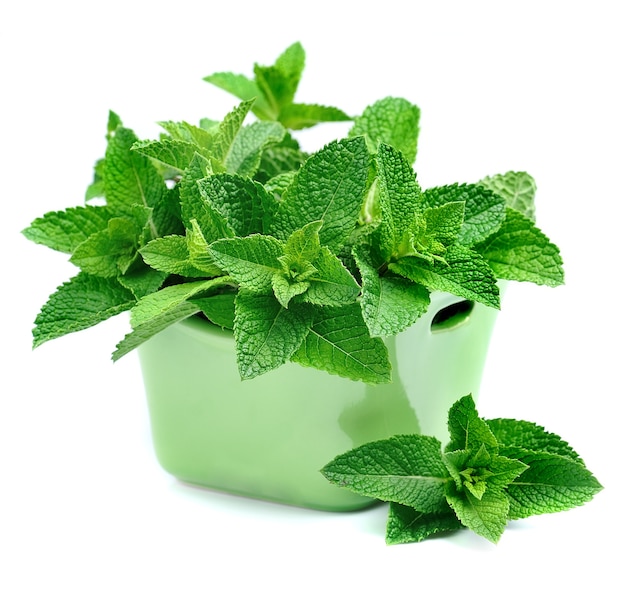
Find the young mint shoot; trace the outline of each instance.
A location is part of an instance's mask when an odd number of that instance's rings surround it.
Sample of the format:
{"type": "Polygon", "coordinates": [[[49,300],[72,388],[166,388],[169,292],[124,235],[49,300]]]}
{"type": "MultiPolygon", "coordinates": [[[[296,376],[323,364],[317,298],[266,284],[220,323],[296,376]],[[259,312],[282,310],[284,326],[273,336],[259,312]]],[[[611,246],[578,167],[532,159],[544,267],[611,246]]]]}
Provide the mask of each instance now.
{"type": "MultiPolygon", "coordinates": [[[[204,118],[195,123],[162,119],[159,139],[141,139],[114,113],[108,113],[105,155],[96,162],[93,181],[86,190],[86,204],[44,214],[22,232],[28,239],[68,255],[78,272],[52,294],[35,319],[33,346],[101,322],[124,311],[130,311],[131,330],[117,345],[112,358],[119,359],[170,325],[195,315],[233,333],[240,378],[251,379],[292,361],[350,379],[376,384],[392,380],[386,341],[412,325],[428,310],[431,292],[445,292],[493,308],[500,308],[499,279],[525,281],[556,287],[564,281],[560,251],[534,224],[535,181],[525,172],[507,172],[477,181],[422,189],[414,171],[421,111],[406,99],[388,96],[366,107],[360,115],[349,116],[339,108],[296,101],[305,61],[304,48],[297,42],[286,49],[271,66],[255,64],[251,76],[220,71],[204,79],[239,99],[222,118],[204,118]],[[307,127],[352,121],[348,134],[310,154],[302,151],[296,134],[307,127]]],[[[483,490],[482,480],[461,470],[456,481],[472,483],[475,498],[491,499],[493,487],[483,490]]],[[[456,462],[451,455],[443,468],[449,472],[456,462]]]]}
{"type": "Polygon", "coordinates": [[[322,473],[330,482],[359,494],[390,502],[386,539],[389,544],[418,542],[434,534],[468,528],[495,544],[500,539],[509,521],[536,515],[567,510],[588,502],[603,488],[575,451],[558,436],[531,422],[508,419],[485,420],[479,417],[472,396],[468,395],[456,402],[449,411],[448,422],[450,441],[444,449],[436,438],[423,435],[400,435],[362,445],[335,458],[322,469],[322,473]]]}

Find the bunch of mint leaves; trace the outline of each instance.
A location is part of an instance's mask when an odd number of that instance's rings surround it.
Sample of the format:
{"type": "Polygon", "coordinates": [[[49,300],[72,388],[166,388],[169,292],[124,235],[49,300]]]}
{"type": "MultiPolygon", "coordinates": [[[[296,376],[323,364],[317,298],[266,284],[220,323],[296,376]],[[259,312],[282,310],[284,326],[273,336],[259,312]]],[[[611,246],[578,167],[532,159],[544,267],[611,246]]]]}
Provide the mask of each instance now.
{"type": "Polygon", "coordinates": [[[567,510],[588,502],[603,488],[575,451],[560,437],[531,422],[508,419],[485,420],[479,417],[472,396],[467,394],[450,408],[448,422],[450,441],[443,450],[441,442],[434,437],[422,435],[400,435],[362,445],[337,457],[322,469],[322,473],[330,482],[362,495],[390,502],[386,539],[388,544],[418,542],[436,534],[467,528],[494,543],[500,539],[509,520],[526,518],[530,516],[567,510]]]}
{"type": "Polygon", "coordinates": [[[534,225],[534,180],[525,172],[502,173],[471,184],[454,184],[422,190],[412,169],[417,153],[420,109],[403,98],[385,97],[352,118],[337,108],[294,101],[306,59],[302,46],[295,42],[270,66],[255,65],[253,78],[231,73],[216,73],[205,79],[242,100],[221,120],[203,119],[196,125],[183,121],[161,121],[163,131],[157,140],[140,140],[113,111],[108,115],[106,155],[96,163],[93,183],[86,190],[86,204],[44,214],[22,232],[28,239],[69,255],[79,272],[56,289],[37,315],[33,332],[33,346],[101,322],[124,311],[130,311],[131,332],[118,343],[112,358],[117,360],[172,324],[197,314],[233,333],[241,379],[251,379],[290,361],[370,384],[390,382],[391,370],[385,339],[408,328],[428,309],[431,291],[442,291],[495,308],[501,306],[497,279],[528,281],[553,287],[563,282],[562,261],[557,247],[534,225]],[[311,154],[303,152],[293,132],[322,122],[353,121],[347,135],[311,154]]]}

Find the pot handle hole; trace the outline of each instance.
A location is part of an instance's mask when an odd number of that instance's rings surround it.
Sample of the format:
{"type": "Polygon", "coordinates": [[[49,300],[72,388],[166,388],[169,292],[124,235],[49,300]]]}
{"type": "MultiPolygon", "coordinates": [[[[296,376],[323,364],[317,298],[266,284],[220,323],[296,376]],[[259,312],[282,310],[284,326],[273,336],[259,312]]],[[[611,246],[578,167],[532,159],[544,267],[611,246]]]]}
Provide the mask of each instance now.
{"type": "Polygon", "coordinates": [[[469,300],[462,300],[462,301],[454,303],[443,308],[435,314],[431,323],[431,331],[433,333],[450,330],[458,327],[468,321],[474,308],[474,302],[469,300]]]}

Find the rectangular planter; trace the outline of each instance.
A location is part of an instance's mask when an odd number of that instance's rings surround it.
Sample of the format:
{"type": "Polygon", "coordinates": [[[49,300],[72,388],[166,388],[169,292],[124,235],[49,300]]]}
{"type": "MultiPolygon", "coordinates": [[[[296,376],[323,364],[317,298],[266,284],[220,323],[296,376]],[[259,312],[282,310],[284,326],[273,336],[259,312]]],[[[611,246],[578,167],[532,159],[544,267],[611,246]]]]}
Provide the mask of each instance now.
{"type": "Polygon", "coordinates": [[[387,341],[393,368],[393,383],[384,385],[368,385],[290,363],[250,381],[241,381],[237,370],[233,334],[193,317],[168,328],[139,347],[156,455],[162,467],[182,481],[241,495],[323,510],[353,510],[367,506],[373,501],[329,484],[319,471],[327,462],[356,445],[397,434],[420,432],[446,440],[447,408],[461,396],[477,392],[497,311],[447,294],[434,293],[429,311],[405,332],[387,341]]]}

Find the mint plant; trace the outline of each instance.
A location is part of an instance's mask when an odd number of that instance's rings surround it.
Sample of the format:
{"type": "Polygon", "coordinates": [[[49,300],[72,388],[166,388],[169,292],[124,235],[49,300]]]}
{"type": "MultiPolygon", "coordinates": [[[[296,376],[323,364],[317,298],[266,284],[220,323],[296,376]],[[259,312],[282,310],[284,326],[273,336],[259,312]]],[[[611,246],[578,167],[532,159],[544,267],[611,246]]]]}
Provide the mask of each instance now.
{"type": "Polygon", "coordinates": [[[360,446],[337,457],[322,469],[322,473],[330,482],[359,494],[390,502],[386,539],[389,544],[417,542],[435,534],[467,528],[494,543],[498,541],[510,520],[571,509],[590,500],[603,488],[575,451],[560,437],[531,422],[508,419],[485,420],[479,417],[472,396],[462,397],[450,408],[448,420],[450,441],[443,450],[441,442],[433,437],[422,435],[400,435],[360,446]]]}
{"type": "Polygon", "coordinates": [[[116,346],[112,359],[117,360],[168,326],[194,315],[233,332],[240,377],[248,380],[291,361],[355,380],[376,383],[390,382],[390,363],[384,340],[408,328],[428,309],[431,291],[443,291],[499,309],[498,278],[555,286],[563,282],[562,261],[558,249],[534,223],[534,180],[524,172],[510,172],[474,182],[421,189],[413,169],[417,151],[420,110],[404,98],[386,97],[367,107],[360,116],[350,117],[338,108],[295,102],[305,58],[303,47],[295,42],[270,66],[254,65],[254,77],[218,72],[204,79],[241,100],[222,120],[203,119],[196,124],[164,120],[159,139],[139,139],[114,112],[108,115],[106,155],[96,163],[93,183],[87,188],[85,204],[44,214],[22,232],[28,239],[69,255],[79,271],[52,294],[35,319],[33,346],[84,329],[129,310],[131,330],[116,346]],[[295,132],[322,122],[353,121],[348,134],[309,155],[301,149],[295,132]]]}

